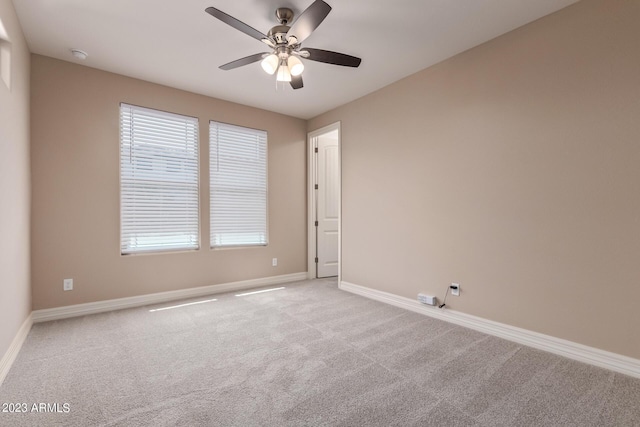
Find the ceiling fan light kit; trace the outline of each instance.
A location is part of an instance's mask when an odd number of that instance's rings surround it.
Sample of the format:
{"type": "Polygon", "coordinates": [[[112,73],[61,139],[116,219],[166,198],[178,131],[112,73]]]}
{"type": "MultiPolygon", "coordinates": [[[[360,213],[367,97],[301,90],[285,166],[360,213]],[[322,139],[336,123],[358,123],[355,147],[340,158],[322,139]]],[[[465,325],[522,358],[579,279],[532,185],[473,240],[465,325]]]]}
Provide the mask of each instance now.
{"type": "Polygon", "coordinates": [[[292,80],[292,76],[285,59],[283,59],[278,70],[277,79],[277,81],[284,82],[291,82],[292,80]]]}
{"type": "Polygon", "coordinates": [[[302,62],[298,58],[294,56],[290,56],[288,59],[288,67],[291,73],[291,75],[296,76],[301,75],[304,69],[304,66],[302,62]]]}
{"type": "Polygon", "coordinates": [[[270,29],[266,35],[220,10],[210,7],[205,10],[209,14],[236,29],[262,42],[270,47],[272,51],[251,55],[220,66],[224,70],[229,70],[260,61],[264,71],[271,75],[276,74],[276,81],[285,82],[290,82],[293,89],[303,88],[302,75],[304,65],[300,58],[336,65],[351,67],[358,67],[361,62],[360,58],[340,53],[318,49],[310,48],[302,49],[301,44],[320,24],[326,17],[331,10],[330,6],[322,0],[315,0],[297,19],[290,27],[288,23],[292,21],[294,14],[290,8],[278,8],[275,13],[280,24],[270,29]]]}
{"type": "Polygon", "coordinates": [[[264,58],[261,63],[261,65],[265,72],[266,72],[271,75],[275,73],[279,66],[280,62],[278,56],[274,54],[270,54],[264,58]]]}

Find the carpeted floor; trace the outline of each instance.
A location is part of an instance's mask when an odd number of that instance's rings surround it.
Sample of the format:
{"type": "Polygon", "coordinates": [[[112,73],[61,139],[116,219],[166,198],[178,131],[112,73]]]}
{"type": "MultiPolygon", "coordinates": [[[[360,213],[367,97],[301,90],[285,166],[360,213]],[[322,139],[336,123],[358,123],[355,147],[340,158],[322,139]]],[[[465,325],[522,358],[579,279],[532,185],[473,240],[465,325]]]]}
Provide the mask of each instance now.
{"type": "Polygon", "coordinates": [[[0,404],[27,404],[28,413],[0,412],[0,426],[10,426],[310,426],[640,426],[640,380],[602,370],[338,290],[336,280],[317,280],[281,285],[286,288],[248,296],[215,295],[216,301],[156,311],[149,310],[209,299],[205,298],[35,324],[0,390],[0,404]],[[51,404],[43,412],[31,412],[34,404],[51,404]]]}

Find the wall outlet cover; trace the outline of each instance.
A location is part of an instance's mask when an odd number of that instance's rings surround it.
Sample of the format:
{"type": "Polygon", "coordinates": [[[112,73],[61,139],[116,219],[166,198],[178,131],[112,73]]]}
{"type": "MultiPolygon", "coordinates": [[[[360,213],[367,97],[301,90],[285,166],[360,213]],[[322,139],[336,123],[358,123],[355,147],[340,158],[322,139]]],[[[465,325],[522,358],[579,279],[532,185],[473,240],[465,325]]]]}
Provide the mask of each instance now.
{"type": "Polygon", "coordinates": [[[460,294],[460,285],[457,283],[451,283],[451,295],[454,296],[459,296],[460,294]]]}

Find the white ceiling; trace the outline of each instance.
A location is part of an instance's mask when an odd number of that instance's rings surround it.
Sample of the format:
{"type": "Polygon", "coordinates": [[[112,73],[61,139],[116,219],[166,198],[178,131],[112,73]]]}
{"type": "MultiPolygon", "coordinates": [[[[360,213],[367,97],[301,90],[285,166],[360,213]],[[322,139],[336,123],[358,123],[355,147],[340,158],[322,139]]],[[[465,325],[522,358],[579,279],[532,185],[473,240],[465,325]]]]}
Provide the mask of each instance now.
{"type": "Polygon", "coordinates": [[[402,78],[571,4],[578,0],[354,0],[347,1],[326,0],[333,8],[327,18],[305,42],[303,46],[336,51],[363,58],[360,68],[341,67],[305,60],[304,88],[295,91],[287,84],[276,87],[275,78],[262,71],[259,63],[228,71],[217,69],[220,65],[252,54],[266,51],[265,45],[205,13],[204,9],[212,5],[264,33],[277,24],[274,13],[277,7],[290,7],[297,17],[313,0],[186,0],[178,1],[130,0],[13,0],[30,48],[32,52],[189,91],[306,119],[310,118],[374,91],[402,78]],[[72,57],[69,48],[80,48],[90,56],[83,62],[72,57]]]}

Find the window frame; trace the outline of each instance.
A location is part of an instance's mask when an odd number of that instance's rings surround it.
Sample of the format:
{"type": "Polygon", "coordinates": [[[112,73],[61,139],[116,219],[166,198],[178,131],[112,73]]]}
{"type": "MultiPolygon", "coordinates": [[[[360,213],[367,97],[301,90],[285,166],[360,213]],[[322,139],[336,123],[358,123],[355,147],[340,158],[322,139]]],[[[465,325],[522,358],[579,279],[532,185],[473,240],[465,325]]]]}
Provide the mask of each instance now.
{"type": "Polygon", "coordinates": [[[11,91],[12,69],[12,44],[0,16],[0,79],[8,90],[11,91]]]}
{"type": "Polygon", "coordinates": [[[209,120],[209,240],[209,248],[212,250],[219,250],[239,248],[248,248],[265,247],[269,245],[269,193],[268,172],[269,168],[268,161],[268,131],[214,120],[209,120]],[[219,127],[235,129],[252,133],[256,136],[262,135],[264,140],[263,144],[264,158],[263,166],[264,176],[263,184],[264,188],[264,208],[263,206],[264,213],[263,217],[264,225],[264,242],[255,241],[250,243],[240,243],[214,244],[217,239],[214,235],[214,194],[215,180],[212,172],[214,159],[213,152],[213,133],[212,129],[214,125],[219,127]]]}
{"type": "MultiPolygon", "coordinates": [[[[151,254],[163,254],[175,252],[181,253],[186,252],[199,251],[202,245],[201,234],[201,227],[200,166],[200,121],[198,117],[120,102],[119,107],[119,206],[120,255],[125,256],[151,254]],[[126,156],[123,152],[125,144],[123,137],[125,132],[123,128],[124,123],[123,112],[125,108],[131,109],[129,114],[135,115],[134,111],[171,119],[185,120],[185,125],[189,121],[193,135],[188,142],[193,145],[185,150],[193,150],[195,158],[183,163],[182,168],[190,166],[195,169],[195,181],[188,182],[192,195],[195,193],[195,198],[188,199],[195,202],[195,208],[191,207],[188,211],[195,213],[195,217],[189,217],[190,221],[195,220],[196,227],[195,234],[192,234],[192,244],[173,244],[169,243],[153,245],[147,247],[133,248],[124,244],[125,210],[124,202],[125,196],[125,186],[123,174],[123,161],[126,156]]],[[[176,185],[183,185],[186,183],[179,180],[167,181],[176,185]]],[[[134,142],[130,134],[129,150],[133,149],[134,142]]],[[[155,159],[162,162],[167,160],[161,156],[155,159]]],[[[129,156],[131,160],[132,155],[130,150],[129,156]]],[[[164,147],[165,151],[169,147],[164,147]]]]}

